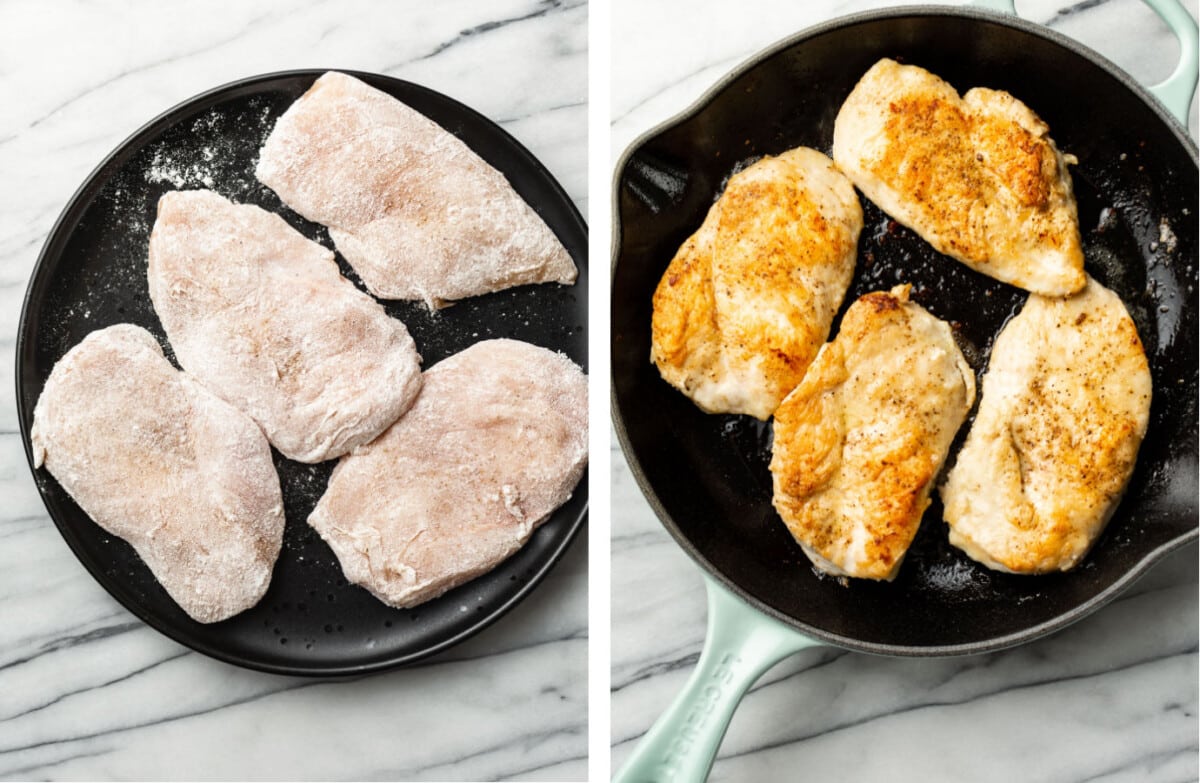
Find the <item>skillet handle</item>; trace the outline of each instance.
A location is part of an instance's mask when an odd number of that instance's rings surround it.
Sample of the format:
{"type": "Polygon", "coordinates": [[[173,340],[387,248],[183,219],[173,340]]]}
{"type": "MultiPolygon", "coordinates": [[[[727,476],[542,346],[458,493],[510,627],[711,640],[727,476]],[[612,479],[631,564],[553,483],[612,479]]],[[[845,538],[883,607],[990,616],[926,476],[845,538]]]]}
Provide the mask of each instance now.
{"type": "Polygon", "coordinates": [[[1178,0],[1142,0],[1157,13],[1170,28],[1180,42],[1180,60],[1172,74],[1163,81],[1148,88],[1186,128],[1188,121],[1188,114],[1200,74],[1198,35],[1197,23],[1178,0]]]}
{"type": "Polygon", "coordinates": [[[677,699],[643,737],[632,755],[613,779],[618,783],[699,783],[706,779],[734,711],[746,691],[770,667],[799,650],[819,644],[749,606],[706,575],[705,579],[708,595],[708,633],[697,667],[677,699]]]}
{"type": "MultiPolygon", "coordinates": [[[[1198,35],[1197,23],[1178,0],[1142,0],[1162,18],[1180,42],[1180,59],[1173,73],[1160,83],[1148,86],[1148,90],[1186,127],[1188,122],[1188,114],[1200,75],[1198,35]]],[[[970,0],[967,5],[986,8],[1003,13],[1017,15],[1015,0],[970,0]]]]}

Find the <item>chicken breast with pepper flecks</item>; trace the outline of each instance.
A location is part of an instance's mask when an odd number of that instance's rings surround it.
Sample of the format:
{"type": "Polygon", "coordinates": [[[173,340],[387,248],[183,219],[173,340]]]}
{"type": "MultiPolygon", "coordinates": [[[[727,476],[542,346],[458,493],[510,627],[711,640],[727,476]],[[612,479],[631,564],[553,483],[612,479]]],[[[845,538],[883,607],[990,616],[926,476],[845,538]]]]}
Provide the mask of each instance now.
{"type": "Polygon", "coordinates": [[[888,581],[895,576],[919,526],[934,483],[953,440],[975,398],[974,375],[954,341],[949,325],[908,300],[909,285],[863,295],[846,311],[837,338],[823,347],[802,381],[775,413],[773,456],[770,464],[774,488],[773,503],[791,533],[817,568],[830,574],[888,581]]]}
{"type": "Polygon", "coordinates": [[[975,87],[961,98],[951,85],[924,69],[883,59],[870,68],[845,100],[834,125],[833,157],[839,167],[869,199],[899,222],[911,228],[937,250],[982,273],[1035,293],[1061,297],[1082,289],[1086,281],[1077,212],[1068,165],[1075,159],[1058,151],[1047,125],[1031,110],[1007,92],[975,87]]]}
{"type": "Polygon", "coordinates": [[[983,384],[981,406],[965,443],[941,490],[951,543],[991,568],[1016,573],[1040,573],[1070,569],[1079,563],[1110,519],[1132,474],[1140,444],[1148,426],[1152,390],[1151,371],[1135,326],[1118,296],[1091,279],[1083,292],[1066,299],[1033,296],[997,337],[983,384]]]}
{"type": "Polygon", "coordinates": [[[807,148],[797,148],[775,157],[766,157],[733,176],[697,232],[682,245],[660,281],[653,298],[651,358],[664,379],[709,413],[743,413],[765,420],[801,379],[826,337],[852,277],[863,214],[852,186],[825,155],[807,148]]]}

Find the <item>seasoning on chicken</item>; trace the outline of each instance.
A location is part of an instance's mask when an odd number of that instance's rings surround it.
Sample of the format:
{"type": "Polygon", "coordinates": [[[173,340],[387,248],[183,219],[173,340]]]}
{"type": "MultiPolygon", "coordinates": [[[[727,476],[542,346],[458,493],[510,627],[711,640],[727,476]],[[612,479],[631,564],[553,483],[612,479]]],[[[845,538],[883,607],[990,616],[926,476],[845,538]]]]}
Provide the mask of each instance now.
{"type": "Polygon", "coordinates": [[[952,543],[974,559],[996,570],[1030,574],[1069,570],[1080,562],[1112,516],[1133,471],[1139,447],[1148,425],[1152,390],[1150,368],[1135,326],[1118,296],[1090,278],[1084,291],[1067,299],[1033,296],[997,337],[983,382],[981,405],[963,448],[940,491],[952,543]]]}
{"type": "Polygon", "coordinates": [[[731,177],[724,192],[709,211],[701,227],[680,248],[666,270],[653,296],[651,357],[663,378],[708,413],[743,413],[765,420],[799,381],[826,337],[854,271],[857,241],[862,227],[862,211],[852,186],[827,157],[814,150],[799,147],[775,157],[767,157],[731,177]]]}
{"type": "Polygon", "coordinates": [[[786,398],[775,413],[773,455],[770,465],[774,487],[773,503],[792,535],[819,570],[835,575],[881,580],[893,579],[919,527],[933,484],[955,436],[975,398],[974,375],[954,341],[949,325],[908,300],[910,285],[863,295],[846,312],[836,339],[824,345],[799,386],[786,398]]]}
{"type": "Polygon", "coordinates": [[[924,69],[882,59],[865,74],[841,107],[834,126],[833,157],[839,167],[872,202],[945,254],[988,276],[1041,295],[1064,296],[1084,288],[1083,255],[1071,179],[1067,166],[1076,160],[1060,152],[1049,135],[1049,127],[1031,110],[1007,92],[975,87],[960,98],[952,86],[924,69]]]}

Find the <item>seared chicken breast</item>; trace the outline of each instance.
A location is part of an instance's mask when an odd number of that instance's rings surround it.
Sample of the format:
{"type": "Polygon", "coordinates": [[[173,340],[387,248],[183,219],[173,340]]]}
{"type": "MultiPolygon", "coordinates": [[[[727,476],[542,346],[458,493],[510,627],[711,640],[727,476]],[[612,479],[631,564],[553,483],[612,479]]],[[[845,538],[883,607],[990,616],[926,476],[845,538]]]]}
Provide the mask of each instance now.
{"type": "Polygon", "coordinates": [[[1150,370],[1135,326],[1118,296],[1090,278],[1084,291],[1068,299],[1033,296],[997,337],[983,384],[981,406],[965,443],[940,492],[952,543],[974,559],[994,569],[1017,573],[1040,573],[1070,569],[1080,562],[1111,516],[1134,469],[1137,453],[1148,424],[1152,390],[1150,370]]]}
{"type": "Polygon", "coordinates": [[[961,99],[952,86],[924,69],[883,58],[865,74],[843,104],[834,125],[833,157],[839,167],[870,200],[899,222],[914,230],[938,251],[996,279],[1041,295],[1064,296],[1084,288],[1083,256],[1075,201],[1067,165],[1075,159],[1058,151],[1047,125],[1032,111],[1009,93],[983,88],[970,89],[961,99]]]}
{"type": "Polygon", "coordinates": [[[792,535],[818,569],[836,575],[881,580],[893,579],[929,505],[930,492],[952,442],[975,398],[974,374],[954,341],[949,325],[908,300],[909,285],[864,295],[846,311],[837,339],[823,346],[800,385],[784,400],[775,413],[773,453],[770,467],[773,477],[773,503],[792,535]]]}
{"type": "Polygon", "coordinates": [[[285,521],[280,485],[267,439],[252,419],[170,364],[155,338],[142,327],[120,323],[91,333],[55,364],[36,404],[30,440],[36,467],[44,466],[88,515],[107,532],[129,542],[173,600],[193,619],[204,624],[224,620],[257,604],[267,590],[282,543],[285,521]]]}
{"type": "Polygon", "coordinates": [[[797,148],[775,157],[766,157],[733,176],[697,232],[683,244],[663,275],[653,298],[651,358],[664,378],[708,413],[742,413],[766,420],[802,377],[825,339],[852,277],[863,214],[852,186],[825,155],[807,148],[797,148]]]}

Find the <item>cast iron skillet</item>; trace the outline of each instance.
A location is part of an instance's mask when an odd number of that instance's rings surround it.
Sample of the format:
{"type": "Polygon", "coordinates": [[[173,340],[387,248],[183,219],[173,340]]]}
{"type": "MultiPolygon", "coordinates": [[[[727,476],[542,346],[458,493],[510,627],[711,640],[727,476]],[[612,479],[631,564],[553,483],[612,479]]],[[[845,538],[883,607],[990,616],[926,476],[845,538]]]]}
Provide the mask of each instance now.
{"type": "MultiPolygon", "coordinates": [[[[789,652],[817,641],[869,653],[920,656],[978,653],[1016,645],[1060,628],[1105,604],[1164,554],[1197,537],[1197,151],[1185,132],[1143,87],[1094,52],[1039,26],[990,12],[916,7],[861,14],[810,29],[769,49],[742,66],[685,113],[645,135],[626,152],[616,171],[612,331],[613,412],[617,430],[635,478],[666,528],[710,577],[710,640],[687,692],[649,734],[620,777],[624,780],[694,779],[704,776],[738,698],[760,673],[789,652]],[[804,144],[829,153],[837,109],[861,75],[882,56],[926,67],[963,91],[977,85],[1009,90],[1046,119],[1060,148],[1080,158],[1073,173],[1089,274],[1120,294],[1139,327],[1155,380],[1151,422],[1128,493],[1086,562],[1069,574],[1025,578],[988,571],[949,546],[937,493],[898,577],[888,585],[852,579],[848,587],[817,576],[771,507],[770,426],[744,416],[706,415],[661,379],[649,359],[652,292],[677,248],[696,229],[731,173],[755,158],[804,144]]],[[[983,373],[994,336],[1025,301],[1026,293],[982,276],[939,254],[863,198],[865,218],[855,276],[842,310],[863,293],[910,281],[914,300],[954,326],[956,338],[977,374],[983,373]]],[[[1194,21],[1191,28],[1190,70],[1194,75],[1194,21]]],[[[969,419],[951,453],[950,464],[970,425],[969,419]]]]}
{"type": "MultiPolygon", "coordinates": [[[[131,547],[95,526],[44,468],[33,473],[49,513],[73,551],[101,585],[134,614],[169,637],[213,657],[250,668],[287,674],[329,676],[365,673],[409,663],[455,644],[496,620],[526,595],[554,565],[586,518],[586,475],[572,498],[537,530],[526,546],[492,572],[417,608],[401,611],[382,604],[361,588],[347,584],[331,551],[305,521],[325,487],[335,461],[306,466],[275,453],[287,518],[283,548],[268,592],[257,606],[227,621],[207,626],[192,621],[167,595],[131,547]]],[[[240,203],[252,203],[279,214],[306,236],[332,248],[326,229],[296,216],[252,176],[259,148],[278,117],[324,70],[302,70],[257,76],[225,85],[191,99],[159,116],[119,146],[84,182],[54,226],[34,270],[25,299],[16,346],[16,386],[21,432],[32,467],[29,436],[34,404],[54,363],[89,332],[121,321],[150,329],[174,360],[147,294],[146,256],[158,198],[169,189],[210,188],[240,203]]],[[[575,286],[528,286],[470,299],[431,315],[419,302],[384,302],[389,313],[407,324],[426,367],[483,339],[508,336],[564,352],[586,368],[587,226],[555,179],[524,147],[491,121],[462,104],[424,87],[381,75],[347,72],[398,98],[451,131],[501,172],[554,230],[580,268],[575,286]]],[[[339,254],[343,275],[362,285],[339,254]]]]}

